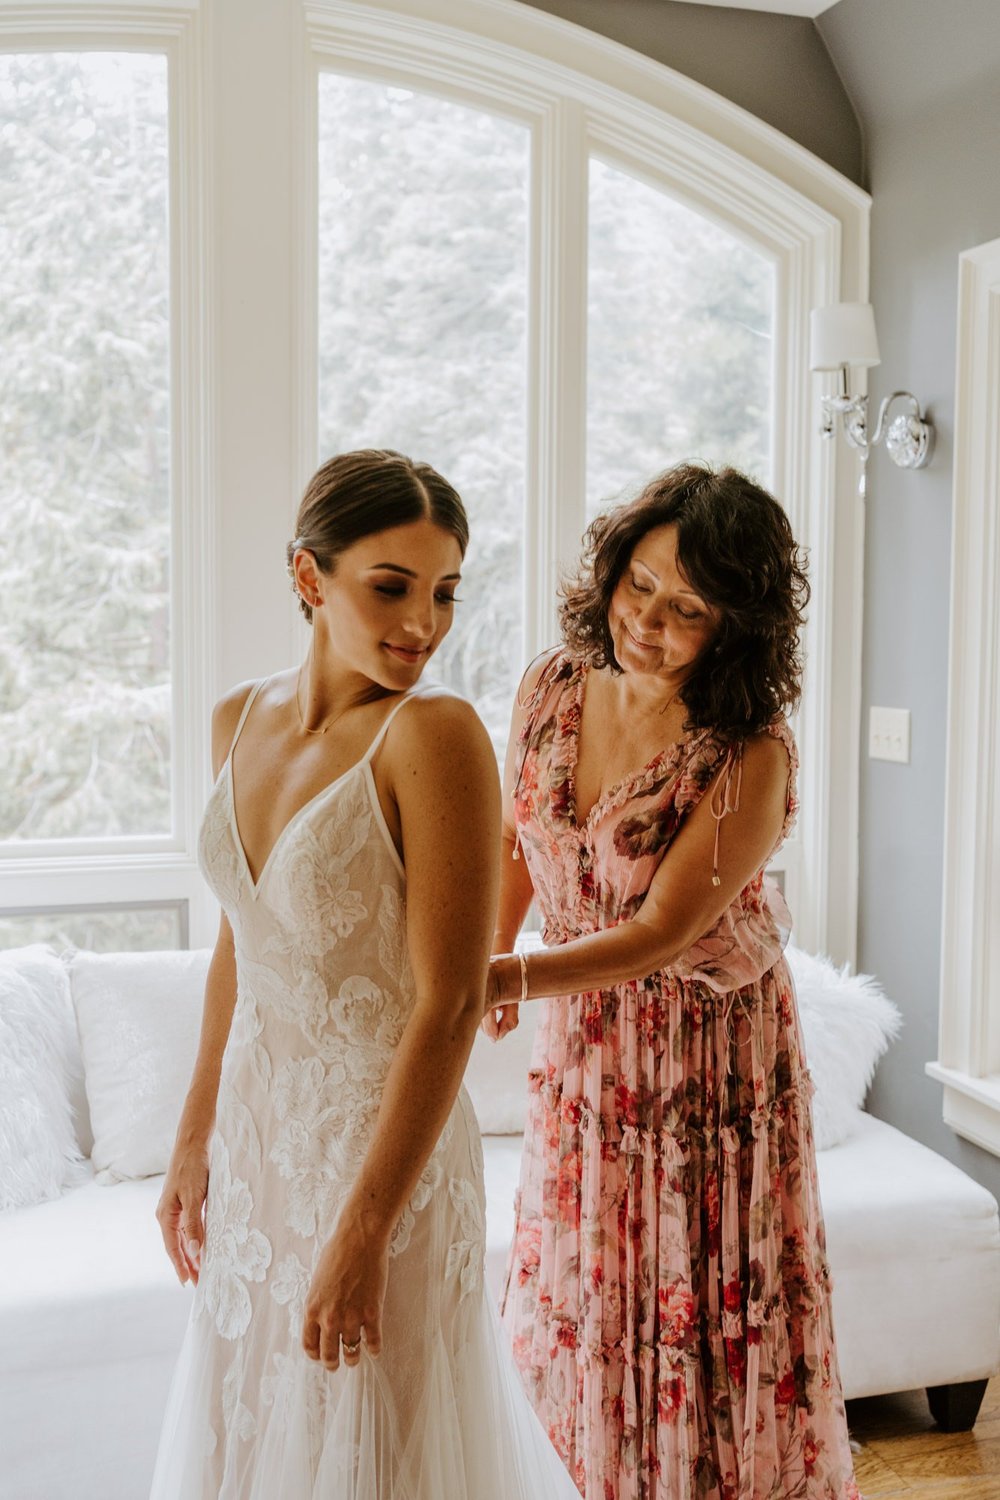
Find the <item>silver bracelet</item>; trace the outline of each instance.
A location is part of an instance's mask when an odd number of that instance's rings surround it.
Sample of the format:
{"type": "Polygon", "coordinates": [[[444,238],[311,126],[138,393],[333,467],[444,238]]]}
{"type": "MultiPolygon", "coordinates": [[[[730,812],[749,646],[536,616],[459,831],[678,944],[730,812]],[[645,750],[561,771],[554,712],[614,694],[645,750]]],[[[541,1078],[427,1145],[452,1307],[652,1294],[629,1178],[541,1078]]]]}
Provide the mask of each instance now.
{"type": "Polygon", "coordinates": [[[521,986],[520,1003],[526,1002],[528,998],[528,981],[527,960],[524,952],[518,952],[518,957],[520,968],[521,986]]]}

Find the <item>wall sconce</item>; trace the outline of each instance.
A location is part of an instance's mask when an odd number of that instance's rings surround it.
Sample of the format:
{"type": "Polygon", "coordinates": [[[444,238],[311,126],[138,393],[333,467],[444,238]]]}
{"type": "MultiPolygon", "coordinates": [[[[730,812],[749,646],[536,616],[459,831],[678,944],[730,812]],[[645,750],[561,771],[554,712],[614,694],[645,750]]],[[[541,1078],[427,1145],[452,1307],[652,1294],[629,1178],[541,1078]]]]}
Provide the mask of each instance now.
{"type": "MultiPolygon", "coordinates": [[[[829,439],[834,435],[836,414],[841,414],[846,441],[861,453],[864,464],[872,448],[884,439],[889,456],[898,467],[912,469],[925,467],[930,460],[934,435],[932,423],[925,418],[915,397],[908,391],[896,391],[882,400],[874,434],[868,435],[868,395],[850,395],[848,369],[878,366],[880,359],[872,305],[860,303],[841,303],[812,310],[810,320],[811,347],[810,364],[813,371],[834,371],[839,373],[839,393],[822,397],[823,418],[820,432],[829,439]],[[890,407],[898,401],[905,401],[910,408],[889,418],[890,407]]],[[[860,487],[864,493],[864,475],[860,487]]]]}

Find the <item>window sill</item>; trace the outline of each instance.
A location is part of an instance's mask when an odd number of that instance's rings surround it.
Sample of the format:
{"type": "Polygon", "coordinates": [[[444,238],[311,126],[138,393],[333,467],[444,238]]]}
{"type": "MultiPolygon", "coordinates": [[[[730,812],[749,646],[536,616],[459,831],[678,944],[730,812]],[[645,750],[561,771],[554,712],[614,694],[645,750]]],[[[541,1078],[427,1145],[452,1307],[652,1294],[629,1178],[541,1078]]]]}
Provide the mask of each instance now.
{"type": "Polygon", "coordinates": [[[944,1084],[943,1113],[945,1123],[962,1137],[1000,1157],[1000,1074],[977,1077],[933,1061],[925,1065],[926,1075],[944,1084]]]}

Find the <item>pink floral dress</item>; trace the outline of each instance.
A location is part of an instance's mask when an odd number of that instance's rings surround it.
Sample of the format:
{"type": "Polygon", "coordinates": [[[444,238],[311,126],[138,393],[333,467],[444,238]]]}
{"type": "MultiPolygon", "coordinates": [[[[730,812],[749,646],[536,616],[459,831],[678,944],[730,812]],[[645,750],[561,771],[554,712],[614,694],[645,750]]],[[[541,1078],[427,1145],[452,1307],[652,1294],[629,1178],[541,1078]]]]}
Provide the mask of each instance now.
{"type": "MultiPolygon", "coordinates": [[[[544,1001],[529,1080],[530,1099],[515,1232],[501,1307],[518,1366],[534,1406],[586,1500],[857,1500],[831,1322],[830,1292],[799,1022],[776,917],[788,917],[778,891],[765,889],[761,871],[705,937],[673,967],[612,988],[544,1001]]],[[[672,839],[731,749],[707,731],[670,746],[597,803],[581,826],[576,819],[574,775],[586,666],[560,653],[546,665],[528,706],[514,807],[519,837],[551,946],[629,920],[639,907],[672,839]]],[[[795,812],[796,747],[786,724],[771,728],[790,753],[791,779],[784,838],[795,812]]]]}

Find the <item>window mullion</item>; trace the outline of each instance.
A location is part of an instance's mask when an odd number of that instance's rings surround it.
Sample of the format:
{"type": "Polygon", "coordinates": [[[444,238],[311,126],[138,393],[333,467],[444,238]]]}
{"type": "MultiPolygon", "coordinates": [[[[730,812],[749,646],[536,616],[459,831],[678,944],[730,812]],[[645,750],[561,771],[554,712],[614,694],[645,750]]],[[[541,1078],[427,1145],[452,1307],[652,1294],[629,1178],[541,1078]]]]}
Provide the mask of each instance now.
{"type": "Polygon", "coordinates": [[[562,569],[576,558],[585,521],[586,436],[587,212],[588,164],[585,111],[577,102],[565,99],[548,111],[536,132],[532,194],[532,324],[529,414],[529,484],[524,575],[526,654],[529,659],[557,639],[556,586],[562,569]]]}

